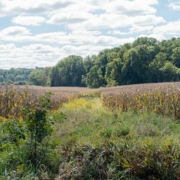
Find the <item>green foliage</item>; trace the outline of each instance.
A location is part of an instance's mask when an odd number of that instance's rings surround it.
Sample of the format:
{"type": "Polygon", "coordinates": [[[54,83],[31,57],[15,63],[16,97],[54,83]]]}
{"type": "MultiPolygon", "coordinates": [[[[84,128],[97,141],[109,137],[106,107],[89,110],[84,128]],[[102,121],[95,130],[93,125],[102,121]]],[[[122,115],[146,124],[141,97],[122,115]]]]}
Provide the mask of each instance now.
{"type": "Polygon", "coordinates": [[[144,179],[170,179],[174,180],[179,178],[179,165],[178,161],[180,157],[178,151],[180,149],[171,149],[171,146],[164,147],[155,149],[155,147],[143,146],[138,147],[136,144],[131,145],[128,143],[124,145],[118,146],[112,143],[110,143],[98,148],[89,145],[77,146],[73,146],[68,152],[66,148],[63,151],[63,162],[60,167],[61,168],[59,179],[63,178],[74,179],[127,179],[131,180],[144,179]],[[72,159],[69,163],[68,159],[72,159]],[[173,152],[176,151],[176,153],[173,152]]]}
{"type": "MultiPolygon", "coordinates": [[[[20,122],[16,119],[6,119],[8,120],[2,122],[0,125],[0,153],[0,174],[4,175],[2,176],[10,175],[11,173],[16,171],[16,167],[27,163],[27,161],[26,159],[28,154],[26,150],[25,145],[27,131],[24,123],[20,122]]],[[[1,179],[1,175],[0,177],[1,179]]]]}
{"type": "MultiPolygon", "coordinates": [[[[55,140],[50,141],[50,138],[54,129],[53,124],[54,119],[50,118],[47,111],[51,110],[51,99],[52,93],[45,93],[45,95],[40,97],[38,101],[34,105],[29,106],[28,102],[23,104],[22,110],[24,114],[23,118],[11,119],[1,118],[0,123],[0,179],[32,179],[49,178],[49,173],[57,173],[57,165],[59,161],[59,156],[56,150],[59,140],[55,140]]],[[[66,116],[62,113],[60,118],[58,115],[59,121],[63,121],[60,119],[66,116]]]]}
{"type": "Polygon", "coordinates": [[[51,69],[50,67],[46,67],[43,69],[38,69],[31,72],[29,78],[30,83],[34,84],[34,85],[49,86],[50,84],[50,79],[49,75],[50,76],[51,69]]]}
{"type": "Polygon", "coordinates": [[[38,151],[37,146],[41,145],[42,142],[44,138],[51,135],[53,130],[51,124],[52,126],[52,121],[47,118],[47,111],[51,104],[51,100],[50,100],[52,93],[45,93],[45,96],[41,96],[38,104],[35,108],[31,109],[30,108],[25,106],[23,109],[26,118],[25,121],[30,134],[30,149],[32,149],[31,155],[32,155],[31,159],[33,163],[33,164],[37,165],[38,161],[38,151]]]}
{"type": "MultiPolygon", "coordinates": [[[[105,111],[102,107],[90,109],[84,106],[84,109],[76,108],[67,108],[65,107],[61,110],[67,114],[67,118],[64,122],[56,123],[57,130],[56,130],[54,139],[61,139],[59,150],[61,153],[61,161],[60,166],[59,179],[127,179],[131,180],[146,179],[172,179],[174,180],[179,178],[179,171],[180,167],[179,162],[180,158],[179,149],[179,122],[172,118],[163,117],[152,113],[137,113],[127,112],[123,113],[119,111],[112,111],[114,112],[105,111]]],[[[92,102],[94,100],[84,96],[86,101],[92,102]]],[[[76,100],[77,103],[80,100],[76,100]]]]}
{"type": "Polygon", "coordinates": [[[29,77],[30,73],[34,70],[33,69],[19,68],[12,68],[8,70],[6,70],[0,69],[0,82],[5,82],[3,83],[8,84],[9,82],[13,83],[17,83],[19,85],[23,85],[29,81],[29,77]],[[24,82],[23,84],[19,83],[19,84],[16,82],[24,82]]]}
{"type": "Polygon", "coordinates": [[[82,77],[85,73],[85,67],[84,69],[83,59],[79,56],[72,55],[58,62],[56,66],[52,68],[50,76],[51,81],[50,84],[52,86],[82,86],[82,77]]]}
{"type": "Polygon", "coordinates": [[[36,105],[29,108],[24,104],[25,121],[19,121],[14,119],[2,120],[0,123],[0,179],[94,179],[125,179],[129,180],[148,179],[179,179],[180,161],[180,153],[179,141],[180,125],[178,121],[172,118],[163,117],[152,113],[139,113],[114,111],[106,111],[100,104],[100,99],[96,96],[90,98],[86,95],[63,106],[60,110],[48,113],[51,108],[50,102],[51,92],[42,96],[36,105]],[[56,128],[52,135],[52,127],[56,128]],[[90,108],[85,104],[92,104],[90,108]],[[56,124],[53,126],[52,121],[56,124]]]}
{"type": "Polygon", "coordinates": [[[104,82],[102,74],[102,72],[99,68],[98,66],[93,66],[90,70],[90,71],[87,75],[86,80],[86,84],[89,86],[87,87],[96,88],[103,86],[103,82],[104,82]]]}

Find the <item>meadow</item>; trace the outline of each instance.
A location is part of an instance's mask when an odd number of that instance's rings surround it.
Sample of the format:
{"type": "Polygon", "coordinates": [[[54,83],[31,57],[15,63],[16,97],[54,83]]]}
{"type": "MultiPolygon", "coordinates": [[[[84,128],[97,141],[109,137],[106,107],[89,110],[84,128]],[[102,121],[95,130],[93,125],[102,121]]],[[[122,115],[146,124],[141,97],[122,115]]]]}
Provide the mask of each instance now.
{"type": "Polygon", "coordinates": [[[42,179],[47,180],[54,179],[58,180],[69,179],[81,180],[104,179],[125,179],[134,180],[138,179],[167,180],[173,180],[180,179],[180,83],[158,83],[156,84],[146,84],[122,86],[94,89],[74,87],[58,87],[18,86],[0,86],[0,179],[42,179]]]}

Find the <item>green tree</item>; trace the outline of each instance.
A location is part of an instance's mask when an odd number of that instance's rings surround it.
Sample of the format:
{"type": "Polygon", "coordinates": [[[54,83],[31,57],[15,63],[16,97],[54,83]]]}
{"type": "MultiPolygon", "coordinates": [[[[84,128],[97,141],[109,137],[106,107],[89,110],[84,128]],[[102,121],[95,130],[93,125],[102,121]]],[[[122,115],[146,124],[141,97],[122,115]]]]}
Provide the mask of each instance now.
{"type": "Polygon", "coordinates": [[[179,68],[180,68],[180,47],[177,47],[173,49],[173,52],[171,57],[172,59],[173,64],[179,68]]]}
{"type": "Polygon", "coordinates": [[[25,79],[26,78],[22,75],[18,75],[15,77],[15,81],[24,81],[25,79]]]}
{"type": "Polygon", "coordinates": [[[167,57],[165,53],[159,52],[155,57],[155,59],[149,64],[149,68],[150,74],[149,72],[150,77],[150,81],[153,82],[162,82],[164,81],[163,76],[163,72],[162,74],[161,67],[162,69],[167,61],[166,58],[167,57]]]}
{"type": "Polygon", "coordinates": [[[146,73],[148,70],[148,66],[150,61],[149,57],[148,48],[146,45],[139,45],[134,48],[131,48],[125,55],[125,60],[124,64],[122,68],[122,74],[124,81],[123,83],[125,84],[129,84],[144,83],[147,81],[147,77],[146,73]]]}
{"type": "Polygon", "coordinates": [[[50,74],[51,80],[51,86],[82,86],[82,76],[85,75],[85,70],[83,60],[81,56],[79,56],[71,55],[58,62],[56,66],[52,68],[51,75],[50,74]]]}
{"type": "Polygon", "coordinates": [[[164,66],[165,67],[163,67],[159,70],[162,72],[164,81],[175,81],[180,79],[180,68],[178,68],[171,63],[172,62],[166,62],[164,66]]]}
{"type": "Polygon", "coordinates": [[[90,69],[90,71],[87,75],[86,82],[87,86],[91,88],[97,88],[105,85],[103,84],[104,80],[101,69],[96,65],[94,66],[90,69]]]}
{"type": "Polygon", "coordinates": [[[35,85],[41,85],[41,79],[40,74],[41,76],[41,70],[36,70],[32,72],[31,73],[29,77],[30,82],[34,84],[35,85]]]}
{"type": "Polygon", "coordinates": [[[14,81],[14,75],[12,74],[8,74],[6,78],[8,82],[9,81],[14,81]]]}
{"type": "Polygon", "coordinates": [[[138,38],[132,43],[132,47],[135,47],[139,45],[154,46],[159,42],[154,38],[150,37],[151,38],[145,37],[140,37],[138,38]]]}
{"type": "Polygon", "coordinates": [[[0,75],[0,82],[4,82],[4,76],[2,75],[0,75]]]}
{"type": "Polygon", "coordinates": [[[108,63],[106,67],[106,70],[105,79],[107,83],[107,86],[113,86],[120,85],[122,82],[121,69],[122,71],[123,64],[120,58],[119,59],[115,59],[111,62],[108,63]]]}

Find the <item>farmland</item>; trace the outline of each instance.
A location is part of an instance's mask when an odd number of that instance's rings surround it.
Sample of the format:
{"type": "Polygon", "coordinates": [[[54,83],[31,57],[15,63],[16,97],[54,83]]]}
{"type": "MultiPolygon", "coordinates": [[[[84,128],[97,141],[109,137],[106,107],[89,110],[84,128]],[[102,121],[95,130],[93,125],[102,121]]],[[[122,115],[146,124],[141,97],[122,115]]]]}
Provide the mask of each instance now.
{"type": "Polygon", "coordinates": [[[74,87],[59,87],[17,86],[0,86],[0,179],[55,179],[59,180],[64,179],[157,179],[180,179],[180,142],[180,83],[156,83],[150,84],[133,85],[94,89],[74,87]],[[42,133],[37,133],[34,128],[42,133]]]}

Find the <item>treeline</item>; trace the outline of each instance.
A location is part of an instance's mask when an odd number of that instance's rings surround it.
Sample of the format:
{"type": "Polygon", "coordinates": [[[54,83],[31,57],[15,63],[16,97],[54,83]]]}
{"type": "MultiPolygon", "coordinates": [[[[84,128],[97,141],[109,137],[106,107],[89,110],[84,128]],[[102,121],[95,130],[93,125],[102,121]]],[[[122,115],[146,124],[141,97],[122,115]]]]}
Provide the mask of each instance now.
{"type": "Polygon", "coordinates": [[[0,69],[0,81],[2,84],[5,83],[15,83],[24,84],[29,81],[29,76],[32,71],[31,69],[19,68],[12,68],[8,70],[6,70],[0,69]]]}
{"type": "Polygon", "coordinates": [[[28,83],[29,83],[29,76],[31,73],[31,72],[39,70],[40,68],[37,67],[36,69],[19,68],[12,68],[8,70],[0,69],[0,84],[11,84],[24,85],[28,83]]]}
{"type": "Polygon", "coordinates": [[[174,37],[169,40],[164,40],[160,42],[154,38],[140,37],[132,43],[127,43],[121,46],[110,49],[106,49],[98,53],[98,55],[88,56],[84,59],[80,56],[71,55],[59,61],[56,65],[52,67],[48,67],[41,69],[37,69],[31,72],[29,78],[30,83],[37,85],[48,86],[85,86],[93,88],[122,85],[133,84],[156,82],[180,81],[180,38],[174,38],[174,37]]]}
{"type": "Polygon", "coordinates": [[[46,68],[42,70],[32,72],[30,75],[30,81],[37,85],[62,86],[86,86],[94,88],[102,87],[107,86],[111,86],[133,84],[143,83],[158,82],[176,81],[180,80],[180,38],[173,38],[169,40],[164,40],[159,42],[154,38],[141,37],[137,39],[132,43],[127,43],[119,47],[108,49],[101,51],[98,55],[88,56],[84,59],[79,56],[72,55],[59,61],[56,66],[46,68]]]}

